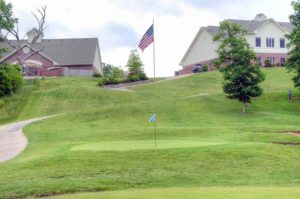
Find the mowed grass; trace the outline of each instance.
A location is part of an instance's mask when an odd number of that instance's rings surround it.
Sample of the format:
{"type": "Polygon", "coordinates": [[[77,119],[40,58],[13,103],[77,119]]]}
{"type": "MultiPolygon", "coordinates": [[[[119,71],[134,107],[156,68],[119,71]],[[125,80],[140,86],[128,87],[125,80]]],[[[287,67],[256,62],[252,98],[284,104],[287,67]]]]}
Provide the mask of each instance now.
{"type": "Polygon", "coordinates": [[[201,198],[206,199],[267,199],[295,199],[299,198],[300,194],[300,187],[233,187],[235,188],[227,187],[211,187],[207,188],[174,188],[156,189],[136,190],[116,191],[112,191],[93,193],[89,193],[73,194],[62,196],[50,197],[53,199],[94,199],[98,198],[105,199],[154,199],[158,198],[171,199],[175,199],[179,198],[184,199],[197,199],[201,198]]]}
{"type": "Polygon", "coordinates": [[[205,142],[198,140],[199,141],[193,140],[155,140],[157,141],[153,140],[146,140],[124,141],[112,141],[108,142],[102,141],[103,142],[85,144],[79,145],[76,146],[71,148],[71,150],[76,151],[121,151],[142,150],[148,150],[165,149],[180,148],[197,147],[201,147],[217,145],[228,144],[224,142],[205,142]]]}
{"type": "MultiPolygon", "coordinates": [[[[241,114],[241,103],[226,99],[222,91],[222,75],[217,71],[195,75],[181,79],[133,87],[134,92],[114,91],[97,87],[97,78],[57,78],[41,80],[39,88],[31,91],[15,119],[19,120],[55,114],[61,115],[27,126],[24,130],[30,144],[23,153],[16,158],[0,165],[0,197],[22,198],[28,196],[43,196],[77,192],[155,188],[161,189],[175,187],[202,187],[269,186],[291,186],[291,191],[300,184],[300,147],[274,144],[276,142],[300,142],[300,137],[281,133],[287,131],[299,131],[300,101],[288,102],[287,97],[288,90],[293,88],[291,77],[283,68],[263,69],[267,79],[262,85],[265,91],[262,97],[254,99],[245,115],[241,114]],[[154,151],[154,139],[153,124],[147,122],[154,112],[158,115],[157,127],[158,149],[154,151]]],[[[300,92],[294,89],[294,94],[299,96],[300,92]]]]}

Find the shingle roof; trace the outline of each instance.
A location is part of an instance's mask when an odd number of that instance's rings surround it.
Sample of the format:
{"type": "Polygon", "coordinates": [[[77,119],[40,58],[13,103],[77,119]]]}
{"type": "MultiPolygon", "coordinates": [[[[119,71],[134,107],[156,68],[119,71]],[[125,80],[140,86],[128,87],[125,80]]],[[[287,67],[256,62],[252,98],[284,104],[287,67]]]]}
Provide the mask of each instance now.
{"type": "Polygon", "coordinates": [[[217,26],[206,26],[208,27],[204,27],[208,32],[214,36],[219,32],[219,27],[217,26]]]}
{"type": "Polygon", "coordinates": [[[291,23],[287,22],[278,22],[279,24],[285,27],[289,30],[291,31],[295,28],[291,23]]]}
{"type": "MultiPolygon", "coordinates": [[[[248,33],[252,33],[265,23],[267,23],[265,22],[271,19],[269,19],[260,21],[254,20],[245,20],[227,19],[231,22],[239,25],[245,29],[248,33]]],[[[218,33],[219,29],[219,27],[217,26],[209,26],[205,27],[205,29],[214,36],[218,33]]],[[[292,31],[294,27],[291,23],[287,22],[277,22],[277,23],[285,28],[289,29],[288,30],[292,31]]]]}
{"type": "MultiPolygon", "coordinates": [[[[41,43],[36,43],[32,48],[39,49],[44,46],[44,48],[41,53],[55,62],[59,65],[89,65],[94,63],[94,59],[96,48],[98,44],[98,38],[78,38],[76,39],[43,39],[41,43]]],[[[15,40],[10,40],[1,44],[0,43],[1,47],[7,47],[12,53],[13,49],[10,45],[16,45],[17,44],[15,40]],[[11,43],[9,44],[7,42],[11,43]]],[[[9,53],[6,54],[5,56],[9,53]]]]}

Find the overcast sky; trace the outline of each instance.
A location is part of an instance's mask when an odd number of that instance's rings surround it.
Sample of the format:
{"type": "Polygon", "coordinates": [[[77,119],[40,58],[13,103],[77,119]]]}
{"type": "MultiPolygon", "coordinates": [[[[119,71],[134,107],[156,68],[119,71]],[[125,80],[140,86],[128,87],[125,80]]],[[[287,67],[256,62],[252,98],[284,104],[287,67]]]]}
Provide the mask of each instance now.
{"type": "MultiPolygon", "coordinates": [[[[293,11],[290,5],[292,0],[85,0],[81,1],[73,0],[6,0],[13,4],[14,14],[19,18],[20,28],[24,33],[29,30],[36,24],[30,11],[34,11],[42,6],[47,5],[47,28],[45,32],[45,38],[67,38],[90,37],[98,37],[100,44],[102,61],[108,63],[118,66],[125,66],[127,61],[130,50],[137,48],[139,42],[142,36],[152,23],[152,19],[155,19],[156,63],[157,76],[172,76],[175,70],[180,69],[179,63],[184,54],[200,27],[210,25],[218,25],[220,20],[229,19],[253,19],[257,13],[264,13],[267,17],[272,18],[278,21],[288,21],[288,17],[293,11]]],[[[152,44],[143,53],[139,51],[148,76],[153,76],[152,49],[152,44]]]]}

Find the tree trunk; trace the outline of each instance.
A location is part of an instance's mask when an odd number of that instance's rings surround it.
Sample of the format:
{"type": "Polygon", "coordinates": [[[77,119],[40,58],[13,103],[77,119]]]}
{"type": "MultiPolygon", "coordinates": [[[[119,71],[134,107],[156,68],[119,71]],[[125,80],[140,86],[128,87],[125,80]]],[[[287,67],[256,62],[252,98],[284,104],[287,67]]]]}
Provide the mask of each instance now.
{"type": "Polygon", "coordinates": [[[243,102],[243,108],[242,113],[245,114],[246,113],[247,103],[248,102],[243,102]]]}

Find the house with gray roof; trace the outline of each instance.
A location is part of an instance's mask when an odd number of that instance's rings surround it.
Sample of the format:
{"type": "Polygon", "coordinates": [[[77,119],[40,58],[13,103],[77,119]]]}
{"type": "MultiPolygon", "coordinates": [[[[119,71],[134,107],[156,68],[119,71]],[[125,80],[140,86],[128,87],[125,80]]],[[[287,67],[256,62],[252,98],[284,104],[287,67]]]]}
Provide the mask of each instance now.
{"type": "Polygon", "coordinates": [[[15,64],[20,56],[32,55],[25,59],[24,74],[27,76],[91,76],[95,73],[99,73],[102,74],[102,63],[98,38],[81,38],[59,39],[44,39],[42,34],[36,41],[33,46],[29,45],[36,32],[34,29],[27,33],[28,39],[26,40],[22,40],[22,44],[21,53],[18,52],[17,47],[18,44],[16,40],[9,40],[0,44],[3,47],[8,49],[8,52],[0,59],[0,63],[6,63],[15,64]]]}
{"type": "MultiPolygon", "coordinates": [[[[266,60],[270,60],[273,65],[284,65],[287,58],[288,49],[286,45],[287,40],[285,35],[290,34],[294,27],[291,23],[285,22],[278,22],[271,18],[267,18],[264,14],[259,14],[252,20],[247,20],[227,19],[231,22],[239,25],[247,31],[245,37],[257,56],[257,62],[263,66],[266,60]]],[[[183,68],[177,72],[178,75],[189,74],[196,71],[204,65],[208,66],[209,70],[214,70],[213,61],[218,57],[217,50],[220,43],[219,41],[214,42],[213,38],[219,31],[219,26],[208,26],[206,27],[201,27],[187,50],[180,63],[183,68]]]]}

